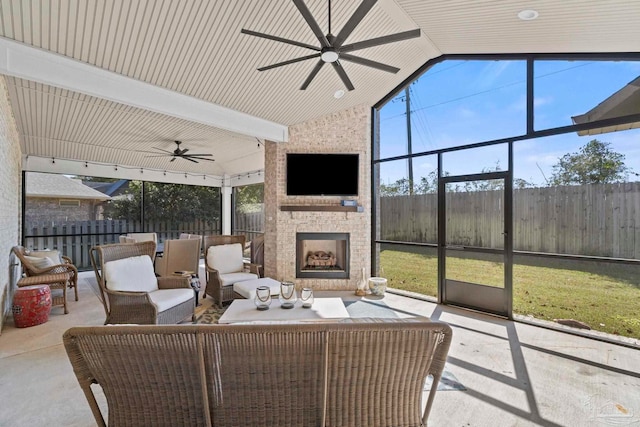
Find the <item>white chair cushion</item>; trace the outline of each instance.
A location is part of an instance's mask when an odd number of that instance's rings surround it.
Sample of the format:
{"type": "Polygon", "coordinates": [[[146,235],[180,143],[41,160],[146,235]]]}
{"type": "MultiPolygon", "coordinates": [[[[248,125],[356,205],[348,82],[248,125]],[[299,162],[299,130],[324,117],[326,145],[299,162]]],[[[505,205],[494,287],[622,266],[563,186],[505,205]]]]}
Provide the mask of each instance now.
{"type": "Polygon", "coordinates": [[[40,269],[42,269],[56,265],[56,263],[51,259],[52,258],[46,257],[25,256],[25,259],[34,267],[40,269]]]}
{"type": "Polygon", "coordinates": [[[177,289],[161,289],[148,293],[149,297],[156,306],[159,313],[176,306],[196,297],[192,289],[182,288],[177,289]]]}
{"type": "Polygon", "coordinates": [[[258,275],[252,273],[238,272],[235,273],[220,274],[220,279],[222,283],[222,286],[229,286],[241,281],[252,280],[258,279],[258,275]]]}
{"type": "Polygon", "coordinates": [[[43,250],[41,251],[30,251],[28,254],[30,257],[45,258],[45,257],[50,259],[53,261],[53,265],[58,265],[63,263],[60,254],[58,250],[43,250]]]}
{"type": "Polygon", "coordinates": [[[153,263],[148,255],[132,257],[106,262],[104,266],[104,278],[108,289],[116,291],[145,292],[150,292],[158,290],[157,281],[154,271],[153,263]]]}
{"type": "Polygon", "coordinates": [[[249,280],[237,282],[233,284],[233,288],[234,292],[248,299],[254,299],[256,292],[256,288],[260,286],[268,286],[270,289],[272,295],[279,295],[280,291],[280,282],[271,278],[261,278],[254,280],[249,280]]]}
{"type": "Polygon", "coordinates": [[[216,269],[221,274],[240,272],[243,270],[243,253],[242,246],[239,242],[234,244],[227,244],[210,246],[207,252],[207,262],[210,267],[216,269]]]}

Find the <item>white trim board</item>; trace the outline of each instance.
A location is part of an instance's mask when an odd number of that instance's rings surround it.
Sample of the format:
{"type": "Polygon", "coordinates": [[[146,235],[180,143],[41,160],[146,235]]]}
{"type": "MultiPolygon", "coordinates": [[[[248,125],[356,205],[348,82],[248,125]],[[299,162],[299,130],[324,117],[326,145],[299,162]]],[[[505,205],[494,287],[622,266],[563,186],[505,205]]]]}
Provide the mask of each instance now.
{"type": "Polygon", "coordinates": [[[212,103],[137,80],[57,54],[20,43],[0,36],[0,73],[65,89],[116,102],[246,135],[278,142],[286,142],[288,138],[288,127],[283,125],[253,116],[212,103]]]}

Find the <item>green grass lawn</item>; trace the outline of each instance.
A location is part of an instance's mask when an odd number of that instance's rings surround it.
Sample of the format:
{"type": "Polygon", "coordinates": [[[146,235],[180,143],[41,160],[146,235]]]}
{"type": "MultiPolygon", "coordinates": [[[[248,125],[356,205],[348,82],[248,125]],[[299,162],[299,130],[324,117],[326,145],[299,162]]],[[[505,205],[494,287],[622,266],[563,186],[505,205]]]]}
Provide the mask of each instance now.
{"type": "MultiPolygon", "coordinates": [[[[520,256],[514,256],[514,267],[513,271],[514,293],[513,309],[514,313],[552,321],[556,319],[574,319],[587,323],[594,330],[640,339],[640,267],[631,265],[520,256]]],[[[384,246],[379,257],[384,276],[388,279],[390,287],[432,296],[437,295],[437,257],[435,248],[384,246]]],[[[472,259],[460,257],[447,257],[448,277],[478,283],[493,285],[502,284],[503,266],[488,259],[472,259]]]]}

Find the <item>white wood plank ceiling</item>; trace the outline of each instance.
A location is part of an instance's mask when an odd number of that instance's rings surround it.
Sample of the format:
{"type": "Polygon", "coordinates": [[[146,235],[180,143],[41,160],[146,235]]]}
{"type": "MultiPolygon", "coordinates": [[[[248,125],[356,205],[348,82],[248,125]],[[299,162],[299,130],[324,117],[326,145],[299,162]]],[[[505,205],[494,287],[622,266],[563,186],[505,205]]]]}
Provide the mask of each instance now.
{"type": "MultiPolygon", "coordinates": [[[[298,90],[317,61],[309,60],[262,72],[255,68],[314,53],[307,49],[241,34],[242,27],[318,46],[318,42],[293,3],[288,0],[0,0],[0,36],[140,81],[283,125],[291,125],[360,104],[373,105],[429,59],[448,53],[607,52],[640,51],[640,1],[624,0],[510,0],[380,0],[349,37],[348,43],[418,28],[423,32],[420,38],[357,51],[357,55],[400,68],[397,75],[341,61],[355,88],[340,99],[333,98],[334,91],[345,88],[333,69],[325,65],[306,91],[298,90]],[[541,15],[534,21],[520,21],[516,15],[522,9],[536,9],[541,15]]],[[[10,76],[7,81],[25,155],[64,158],[220,175],[241,173],[263,168],[262,151],[254,137],[162,114],[10,76]],[[172,140],[180,139],[193,151],[214,153],[215,162],[192,162],[147,157],[158,148],[173,150],[172,140]]],[[[361,2],[353,0],[335,0],[331,2],[332,33],[336,34],[361,2]]],[[[308,7],[322,29],[327,30],[327,0],[305,0],[308,7]]]]}

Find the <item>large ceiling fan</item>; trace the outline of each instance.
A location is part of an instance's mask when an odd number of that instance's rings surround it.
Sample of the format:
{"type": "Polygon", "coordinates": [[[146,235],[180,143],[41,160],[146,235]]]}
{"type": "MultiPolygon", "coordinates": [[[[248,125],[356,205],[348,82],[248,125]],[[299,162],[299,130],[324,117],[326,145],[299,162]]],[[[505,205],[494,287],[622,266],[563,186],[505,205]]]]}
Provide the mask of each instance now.
{"type": "Polygon", "coordinates": [[[211,161],[212,163],[215,159],[205,158],[210,156],[211,158],[212,154],[188,154],[189,150],[188,148],[181,149],[180,146],[183,141],[175,140],[176,150],[170,151],[155,147],[152,148],[159,150],[165,153],[167,153],[155,156],[145,156],[148,157],[158,157],[171,156],[170,162],[176,161],[176,158],[181,158],[195,163],[199,163],[198,160],[211,161]]]}
{"type": "Polygon", "coordinates": [[[292,0],[319,41],[320,46],[315,46],[293,40],[245,29],[241,29],[241,33],[276,41],[316,51],[316,53],[259,68],[258,71],[263,71],[319,57],[320,59],[300,88],[301,90],[305,90],[326,62],[331,64],[349,91],[354,89],[353,85],[342,66],[340,60],[348,61],[392,73],[396,73],[400,70],[395,67],[350,54],[350,52],[381,45],[415,38],[420,36],[420,29],[411,30],[344,45],[346,40],[375,4],[378,0],[363,0],[355,12],[336,36],[331,33],[331,1],[328,0],[328,33],[325,35],[305,4],[303,0],[292,0]]]}

